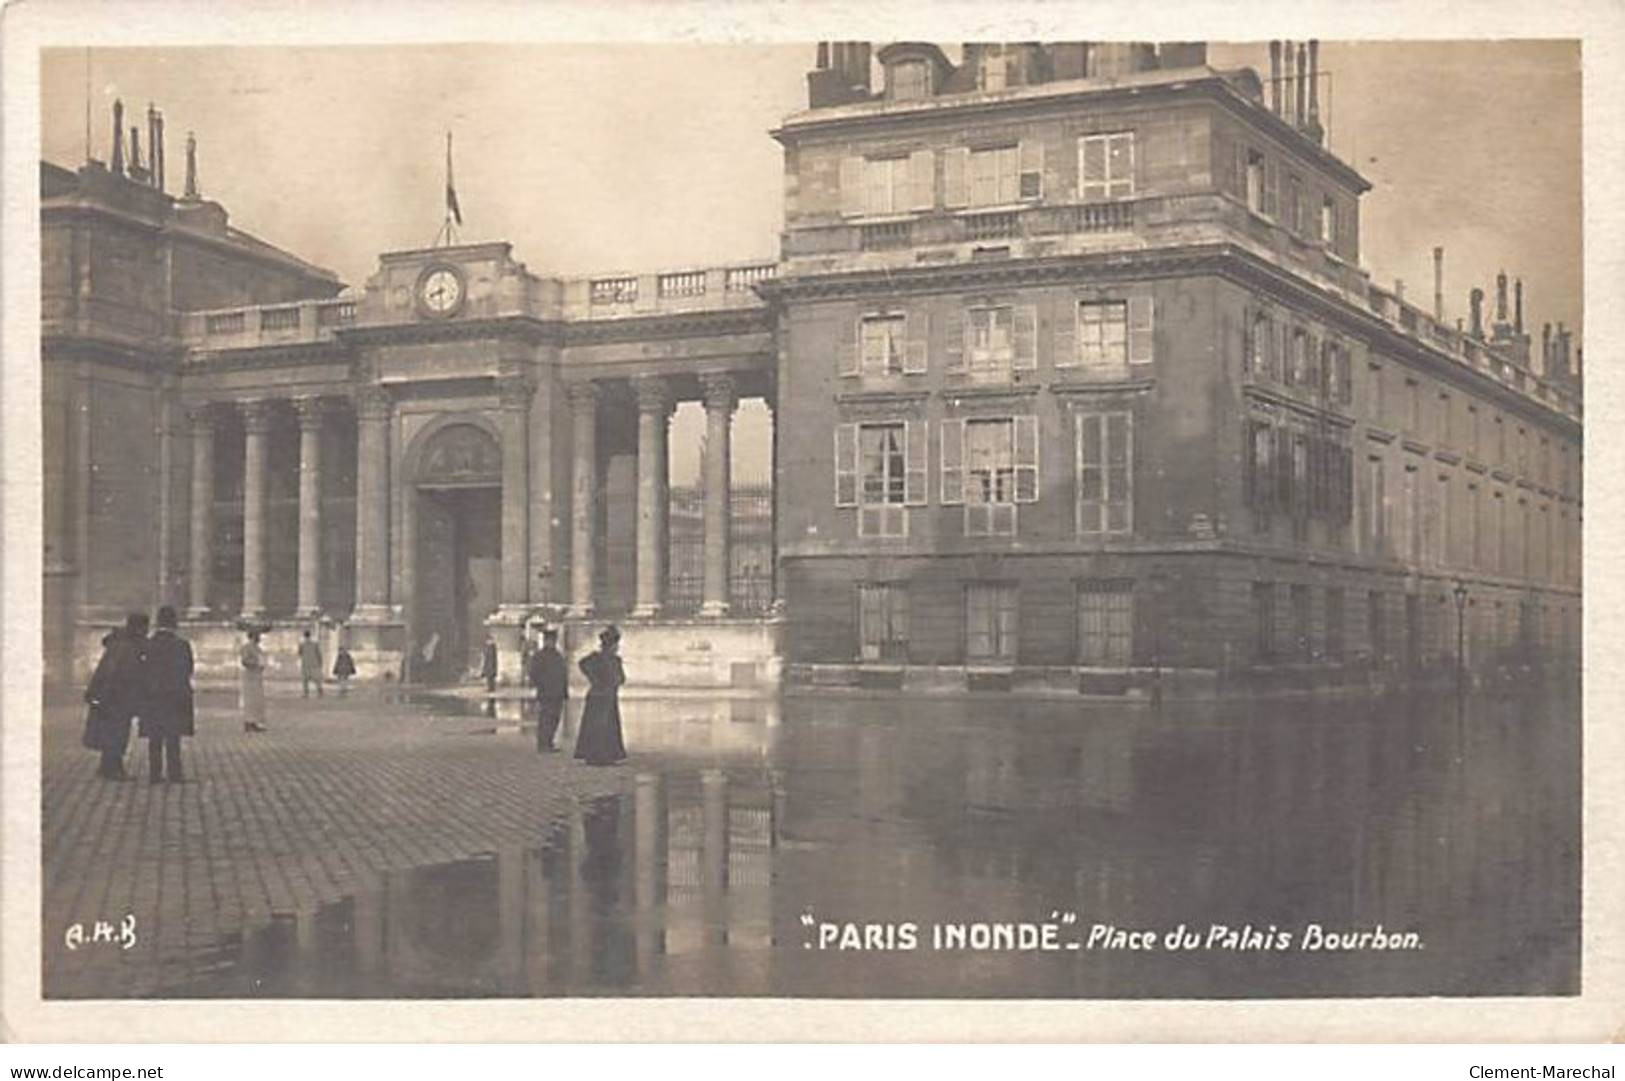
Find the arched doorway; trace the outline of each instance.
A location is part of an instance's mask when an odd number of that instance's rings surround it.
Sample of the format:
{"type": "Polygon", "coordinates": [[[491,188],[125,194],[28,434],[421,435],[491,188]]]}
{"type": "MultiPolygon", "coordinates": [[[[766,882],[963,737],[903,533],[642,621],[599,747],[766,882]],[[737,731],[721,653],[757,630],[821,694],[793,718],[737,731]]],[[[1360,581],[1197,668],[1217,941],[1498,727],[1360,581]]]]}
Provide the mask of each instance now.
{"type": "Polygon", "coordinates": [[[418,682],[452,682],[478,669],[486,619],[497,609],[500,597],[500,508],[501,452],[497,438],[481,424],[468,420],[447,423],[428,434],[417,456],[412,476],[416,491],[413,627],[413,674],[418,682]]]}

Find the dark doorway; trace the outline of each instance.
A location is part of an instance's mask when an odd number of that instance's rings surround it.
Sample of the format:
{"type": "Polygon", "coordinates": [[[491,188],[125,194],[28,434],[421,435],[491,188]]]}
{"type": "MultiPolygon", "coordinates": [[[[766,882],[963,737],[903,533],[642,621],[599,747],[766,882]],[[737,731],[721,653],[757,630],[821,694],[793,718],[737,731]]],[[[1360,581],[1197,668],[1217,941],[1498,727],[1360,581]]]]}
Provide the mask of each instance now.
{"type": "Polygon", "coordinates": [[[500,587],[500,489],[489,487],[418,489],[416,581],[413,656],[415,681],[431,683],[456,682],[478,672],[487,618],[498,608],[500,587]]]}

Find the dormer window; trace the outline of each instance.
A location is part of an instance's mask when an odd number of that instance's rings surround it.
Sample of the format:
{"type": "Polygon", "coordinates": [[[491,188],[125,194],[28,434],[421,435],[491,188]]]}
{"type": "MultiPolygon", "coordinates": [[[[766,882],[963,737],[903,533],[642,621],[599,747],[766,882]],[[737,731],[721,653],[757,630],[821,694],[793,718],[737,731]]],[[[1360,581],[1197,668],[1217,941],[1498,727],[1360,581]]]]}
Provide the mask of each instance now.
{"type": "Polygon", "coordinates": [[[989,45],[983,47],[977,59],[976,79],[978,89],[984,91],[997,91],[1005,89],[1012,81],[1010,77],[1013,58],[1006,55],[1003,46],[989,45]]]}
{"type": "Polygon", "coordinates": [[[924,60],[909,60],[896,63],[890,67],[888,84],[889,96],[895,100],[914,100],[929,97],[932,93],[930,67],[924,60]]]}

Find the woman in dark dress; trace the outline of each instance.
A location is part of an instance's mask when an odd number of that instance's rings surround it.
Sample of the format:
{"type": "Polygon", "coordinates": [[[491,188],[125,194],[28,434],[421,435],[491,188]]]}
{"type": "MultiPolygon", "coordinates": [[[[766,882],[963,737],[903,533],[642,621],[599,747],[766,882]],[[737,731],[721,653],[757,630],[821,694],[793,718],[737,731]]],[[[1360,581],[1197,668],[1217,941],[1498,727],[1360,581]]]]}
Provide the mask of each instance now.
{"type": "Polygon", "coordinates": [[[148,621],[144,613],[131,613],[124,629],[111,632],[103,639],[104,650],[83,696],[89,707],[83,741],[87,748],[101,752],[98,775],[106,779],[118,780],[126,778],[123,759],[128,742],[131,718],[137,713],[143,686],[143,668],[148,621]]]}
{"type": "Polygon", "coordinates": [[[574,757],[593,765],[609,765],[624,761],[627,756],[623,740],[618,701],[618,689],[625,681],[624,667],[618,653],[620,634],[618,628],[611,626],[601,632],[599,650],[581,659],[578,666],[588,680],[590,687],[585,699],[574,757]]]}

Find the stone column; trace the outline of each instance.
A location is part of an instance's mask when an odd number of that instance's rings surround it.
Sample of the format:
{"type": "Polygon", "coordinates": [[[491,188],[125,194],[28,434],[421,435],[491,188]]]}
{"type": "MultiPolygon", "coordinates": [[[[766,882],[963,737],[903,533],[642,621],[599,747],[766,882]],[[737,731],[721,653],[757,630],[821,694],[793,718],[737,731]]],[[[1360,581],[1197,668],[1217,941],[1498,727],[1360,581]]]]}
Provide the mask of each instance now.
{"type": "Polygon", "coordinates": [[[264,594],[266,569],[267,443],[272,421],[270,400],[253,400],[242,403],[245,436],[243,501],[243,564],[241,616],[247,619],[261,618],[265,615],[264,594]]]}
{"type": "Polygon", "coordinates": [[[594,611],[595,558],[597,501],[597,449],[596,445],[598,392],[594,383],[585,381],[569,384],[569,400],[572,414],[573,466],[572,479],[571,616],[582,619],[590,618],[594,611]]]}
{"type": "Polygon", "coordinates": [[[779,462],[780,433],[775,386],[763,399],[768,410],[771,428],[769,483],[770,487],[770,614],[782,615],[784,606],[779,560],[778,507],[778,496],[780,491],[779,462]]]}
{"type": "Polygon", "coordinates": [[[390,597],[388,571],[389,495],[388,426],[391,408],[388,392],[378,386],[366,386],[356,391],[355,404],[357,419],[357,480],[356,503],[357,538],[356,555],[356,616],[375,619],[387,618],[390,597]]]}
{"type": "Polygon", "coordinates": [[[704,571],[701,616],[720,617],[727,615],[730,607],[729,583],[731,564],[730,535],[731,503],[731,420],[738,401],[736,381],[726,373],[702,375],[706,416],[706,434],[704,528],[704,571]]]}
{"type": "Polygon", "coordinates": [[[528,415],[534,388],[532,380],[521,374],[507,374],[498,379],[502,444],[501,608],[523,612],[529,601],[528,559],[529,549],[529,470],[528,415]]]}
{"type": "Polygon", "coordinates": [[[300,431],[299,487],[299,521],[297,611],[299,618],[308,620],[317,618],[321,612],[320,584],[321,578],[321,438],[325,413],[323,400],[316,397],[303,397],[295,401],[300,431]]]}
{"type": "Polygon", "coordinates": [[[212,567],[214,476],[214,418],[210,406],[206,403],[189,408],[192,460],[190,510],[190,555],[189,591],[187,615],[189,619],[202,619],[208,615],[212,567]]]}
{"type": "Polygon", "coordinates": [[[659,377],[641,377],[635,383],[639,413],[638,430],[638,461],[636,602],[632,613],[633,617],[650,618],[659,614],[664,598],[666,554],[663,549],[667,511],[667,440],[671,401],[666,381],[659,377]]]}

